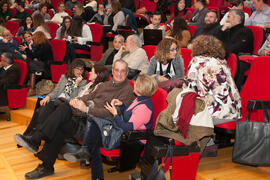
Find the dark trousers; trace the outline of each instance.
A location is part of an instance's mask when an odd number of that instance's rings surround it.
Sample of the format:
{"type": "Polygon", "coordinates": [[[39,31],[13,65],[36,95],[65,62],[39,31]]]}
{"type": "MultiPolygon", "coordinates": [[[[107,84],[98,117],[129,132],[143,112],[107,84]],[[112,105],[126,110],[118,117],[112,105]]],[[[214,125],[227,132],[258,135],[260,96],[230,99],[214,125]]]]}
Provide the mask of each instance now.
{"type": "Polygon", "coordinates": [[[76,57],[76,49],[88,51],[90,51],[90,47],[86,45],[82,45],[75,43],[67,43],[67,48],[64,60],[66,62],[64,63],[70,64],[76,57]]]}
{"type": "Polygon", "coordinates": [[[73,135],[76,129],[76,123],[71,119],[72,113],[72,111],[68,103],[64,103],[58,106],[51,105],[47,108],[42,110],[47,112],[51,112],[52,109],[56,109],[51,113],[45,113],[40,114],[39,119],[45,119],[41,121],[39,133],[40,133],[41,138],[45,140],[45,143],[42,150],[37,154],[38,158],[43,161],[43,164],[48,168],[53,168],[53,166],[56,160],[58,154],[61,148],[64,143],[64,139],[69,136],[73,135]]]}
{"type": "Polygon", "coordinates": [[[235,78],[235,82],[237,87],[239,91],[240,92],[245,82],[245,75],[244,75],[247,70],[249,70],[251,65],[249,64],[251,63],[242,62],[244,61],[239,61],[238,66],[237,73],[235,78]]]}
{"type": "Polygon", "coordinates": [[[8,105],[7,90],[4,90],[4,89],[0,87],[0,106],[7,106],[8,105]]]}
{"type": "Polygon", "coordinates": [[[84,144],[86,144],[88,147],[90,151],[91,155],[91,168],[92,180],[95,180],[99,178],[104,178],[104,176],[102,164],[102,159],[99,148],[103,146],[102,145],[101,133],[98,126],[93,122],[91,125],[86,137],[84,144]]]}

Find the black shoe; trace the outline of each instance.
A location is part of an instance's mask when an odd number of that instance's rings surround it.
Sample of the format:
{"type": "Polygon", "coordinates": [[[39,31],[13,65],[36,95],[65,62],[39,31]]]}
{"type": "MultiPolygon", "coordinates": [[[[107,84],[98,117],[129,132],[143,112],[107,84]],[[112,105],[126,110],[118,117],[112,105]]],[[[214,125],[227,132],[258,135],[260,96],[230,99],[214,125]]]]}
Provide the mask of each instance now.
{"type": "Polygon", "coordinates": [[[47,176],[54,174],[54,169],[52,168],[53,169],[48,169],[43,166],[44,165],[39,164],[37,168],[32,171],[25,174],[25,178],[28,179],[37,179],[47,176]]]}
{"type": "Polygon", "coordinates": [[[87,146],[82,146],[77,152],[73,153],[66,153],[63,155],[66,160],[72,162],[77,162],[83,160],[87,160],[88,162],[90,158],[90,154],[87,146]]]}
{"type": "Polygon", "coordinates": [[[89,160],[81,160],[80,163],[80,167],[90,167],[90,163],[89,160]]]}
{"type": "Polygon", "coordinates": [[[16,134],[14,137],[15,140],[18,145],[23,147],[27,149],[30,152],[36,154],[38,150],[39,144],[40,144],[39,142],[35,142],[32,137],[33,136],[27,136],[19,134],[16,134]]]}

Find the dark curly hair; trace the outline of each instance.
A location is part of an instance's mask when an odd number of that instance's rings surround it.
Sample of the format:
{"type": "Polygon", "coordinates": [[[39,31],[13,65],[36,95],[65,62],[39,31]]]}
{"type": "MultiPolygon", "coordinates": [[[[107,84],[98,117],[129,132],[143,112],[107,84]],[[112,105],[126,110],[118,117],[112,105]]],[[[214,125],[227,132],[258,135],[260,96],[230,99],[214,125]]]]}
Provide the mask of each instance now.
{"type": "Polygon", "coordinates": [[[216,58],[221,59],[225,59],[225,50],[223,46],[222,42],[213,36],[205,35],[201,35],[197,37],[192,41],[192,57],[199,56],[203,56],[216,58]]]}
{"type": "Polygon", "coordinates": [[[67,71],[65,75],[66,75],[66,78],[73,78],[74,76],[73,69],[77,68],[79,67],[84,69],[84,72],[82,74],[83,79],[87,79],[87,75],[86,73],[85,66],[86,66],[84,61],[78,58],[74,59],[70,65],[68,67],[67,71]]]}

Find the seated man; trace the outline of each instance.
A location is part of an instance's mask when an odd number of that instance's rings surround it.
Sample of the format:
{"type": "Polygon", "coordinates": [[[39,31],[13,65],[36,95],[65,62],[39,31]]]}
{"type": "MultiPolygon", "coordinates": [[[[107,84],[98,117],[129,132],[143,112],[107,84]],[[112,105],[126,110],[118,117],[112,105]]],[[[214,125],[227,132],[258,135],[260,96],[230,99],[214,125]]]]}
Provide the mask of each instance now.
{"type": "Polygon", "coordinates": [[[27,12],[24,8],[25,8],[25,3],[22,1],[23,2],[19,2],[15,3],[16,13],[15,15],[11,20],[23,22],[27,16],[29,16],[28,10],[27,12]]]}
{"type": "Polygon", "coordinates": [[[123,59],[128,65],[128,67],[134,70],[139,70],[142,72],[146,73],[149,65],[148,58],[146,52],[141,48],[142,44],[141,40],[140,39],[137,35],[129,35],[126,40],[125,45],[122,45],[118,52],[114,57],[114,62],[119,59],[123,59]]]}
{"type": "MultiPolygon", "coordinates": [[[[64,142],[65,137],[74,135],[78,126],[78,120],[71,120],[73,113],[71,106],[83,112],[88,117],[94,116],[103,118],[112,117],[111,113],[104,107],[106,103],[111,101],[116,98],[122,101],[125,106],[128,107],[134,99],[133,89],[130,83],[127,79],[128,70],[127,63],[121,59],[114,62],[112,71],[113,79],[97,86],[95,90],[90,93],[78,98],[71,100],[69,104],[65,103],[59,106],[53,113],[49,114],[46,120],[42,122],[38,129],[34,132],[32,136],[29,136],[18,134],[14,137],[17,144],[22,146],[31,152],[35,153],[42,162],[36,169],[25,174],[25,178],[35,179],[50,175],[54,173],[54,164],[58,154],[64,142]],[[45,143],[41,151],[37,153],[41,140],[45,140],[45,143]]],[[[117,111],[120,111],[119,107],[117,111]]]]}
{"type": "Polygon", "coordinates": [[[253,5],[256,11],[255,10],[245,23],[245,25],[249,25],[260,26],[263,28],[270,28],[270,8],[267,3],[267,0],[251,0],[253,1],[253,5]]]}
{"type": "Polygon", "coordinates": [[[263,56],[270,56],[270,35],[269,35],[261,48],[259,49],[258,54],[258,55],[263,56]]]}
{"type": "Polygon", "coordinates": [[[14,53],[16,49],[17,51],[18,49],[18,45],[17,41],[12,38],[12,35],[8,29],[6,29],[2,32],[2,37],[4,38],[0,40],[0,55],[5,52],[14,53]]]}
{"type": "Polygon", "coordinates": [[[1,56],[2,60],[0,62],[0,102],[0,106],[6,106],[8,105],[7,94],[7,88],[14,87],[18,86],[18,84],[20,77],[20,70],[17,64],[15,62],[14,64],[14,59],[11,53],[3,53],[1,56]]]}

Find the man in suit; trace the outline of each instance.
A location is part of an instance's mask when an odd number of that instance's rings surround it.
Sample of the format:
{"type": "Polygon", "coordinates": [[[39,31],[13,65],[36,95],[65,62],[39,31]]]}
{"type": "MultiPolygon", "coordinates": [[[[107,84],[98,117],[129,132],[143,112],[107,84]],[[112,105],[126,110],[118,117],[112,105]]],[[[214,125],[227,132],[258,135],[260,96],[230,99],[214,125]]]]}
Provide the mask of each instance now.
{"type": "Polygon", "coordinates": [[[14,61],[13,55],[9,53],[4,53],[1,55],[0,70],[0,106],[6,106],[8,105],[7,94],[7,89],[9,88],[18,86],[18,84],[20,77],[20,71],[19,67],[14,61]]]}

